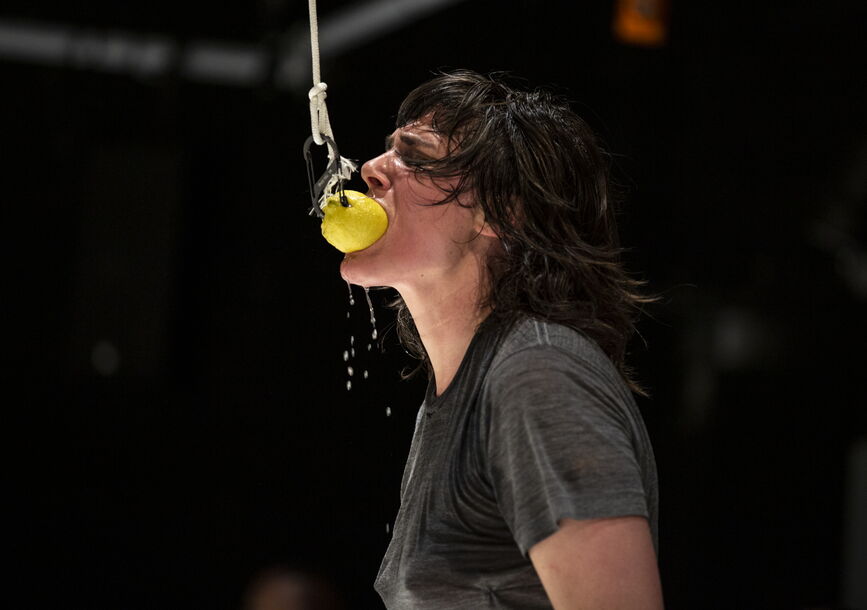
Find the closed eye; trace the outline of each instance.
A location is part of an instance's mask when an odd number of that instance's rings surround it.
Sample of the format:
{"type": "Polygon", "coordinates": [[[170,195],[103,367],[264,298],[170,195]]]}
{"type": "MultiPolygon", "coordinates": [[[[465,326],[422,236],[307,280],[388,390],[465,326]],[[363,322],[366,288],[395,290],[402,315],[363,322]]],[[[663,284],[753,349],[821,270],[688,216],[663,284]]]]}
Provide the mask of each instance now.
{"type": "Polygon", "coordinates": [[[419,165],[435,161],[435,157],[423,153],[419,151],[419,147],[431,148],[435,148],[435,145],[409,134],[401,133],[399,145],[396,145],[394,135],[387,135],[385,139],[385,148],[386,152],[394,149],[397,155],[408,164],[413,165],[419,165]]]}

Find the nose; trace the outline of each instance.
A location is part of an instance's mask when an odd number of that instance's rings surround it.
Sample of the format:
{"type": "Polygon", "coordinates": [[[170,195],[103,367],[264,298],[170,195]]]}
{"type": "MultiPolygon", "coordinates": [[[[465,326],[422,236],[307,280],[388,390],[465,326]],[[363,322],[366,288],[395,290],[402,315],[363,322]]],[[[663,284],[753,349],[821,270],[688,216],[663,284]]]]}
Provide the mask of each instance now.
{"type": "Polygon", "coordinates": [[[388,176],[388,152],[383,154],[364,163],[361,169],[361,176],[374,196],[381,195],[391,187],[391,182],[388,176]]]}

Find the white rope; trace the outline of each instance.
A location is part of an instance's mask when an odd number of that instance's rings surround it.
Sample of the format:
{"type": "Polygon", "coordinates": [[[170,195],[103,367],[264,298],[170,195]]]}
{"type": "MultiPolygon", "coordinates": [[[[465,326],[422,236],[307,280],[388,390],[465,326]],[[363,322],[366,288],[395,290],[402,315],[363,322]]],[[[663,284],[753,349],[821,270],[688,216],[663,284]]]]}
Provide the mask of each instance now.
{"type": "Polygon", "coordinates": [[[312,135],[316,144],[321,145],[325,143],[323,135],[333,139],[333,133],[331,128],[325,101],[327,94],[327,84],[321,81],[319,44],[318,37],[318,20],[316,6],[316,0],[309,0],[309,13],[313,85],[308,94],[310,102],[311,126],[312,135]]]}
{"type": "Polygon", "coordinates": [[[311,131],[315,142],[319,145],[325,144],[325,139],[321,136],[327,136],[333,140],[333,132],[332,132],[325,102],[327,86],[326,83],[321,82],[310,89],[308,96],[310,101],[311,131]]]}
{"type": "MultiPolygon", "coordinates": [[[[318,35],[318,20],[316,6],[316,0],[309,0],[309,13],[313,85],[308,94],[310,105],[311,131],[314,142],[318,145],[326,144],[325,136],[334,142],[334,138],[325,101],[327,96],[327,84],[321,81],[319,44],[318,35]]],[[[350,179],[352,173],[357,167],[355,163],[341,156],[339,160],[339,169],[337,173],[332,174],[324,190],[322,197],[322,203],[330,195],[334,195],[341,182],[350,179]]],[[[335,159],[335,151],[333,145],[327,144],[329,163],[335,159]]]]}

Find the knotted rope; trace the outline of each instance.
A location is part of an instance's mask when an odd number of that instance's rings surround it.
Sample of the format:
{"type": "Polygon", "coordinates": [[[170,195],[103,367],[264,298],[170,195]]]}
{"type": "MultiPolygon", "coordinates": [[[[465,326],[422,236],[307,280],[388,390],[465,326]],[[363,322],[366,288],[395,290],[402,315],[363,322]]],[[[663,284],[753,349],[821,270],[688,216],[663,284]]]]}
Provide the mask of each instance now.
{"type": "MultiPolygon", "coordinates": [[[[328,167],[322,177],[314,183],[311,178],[311,187],[315,186],[311,195],[314,200],[314,212],[319,213],[318,208],[324,200],[342,190],[343,182],[350,179],[352,172],[358,168],[354,162],[339,155],[331,126],[326,104],[327,92],[327,84],[321,80],[316,0],[309,0],[309,11],[313,85],[308,93],[311,123],[311,138],[318,145],[327,145],[328,153],[328,167]]],[[[308,160],[308,167],[310,167],[309,142],[305,146],[305,156],[308,160]]]]}

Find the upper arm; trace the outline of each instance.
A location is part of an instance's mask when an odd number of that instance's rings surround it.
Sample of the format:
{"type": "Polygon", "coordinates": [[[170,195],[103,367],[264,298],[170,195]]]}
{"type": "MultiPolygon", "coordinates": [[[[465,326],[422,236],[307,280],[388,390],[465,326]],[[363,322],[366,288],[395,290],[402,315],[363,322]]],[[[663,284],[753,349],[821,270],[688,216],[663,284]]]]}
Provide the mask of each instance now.
{"type": "Polygon", "coordinates": [[[639,515],[612,518],[577,520],[567,518],[560,520],[558,531],[530,548],[529,555],[555,610],[611,609],[658,610],[664,607],[656,557],[647,520],[639,515]]]}
{"type": "Polygon", "coordinates": [[[652,473],[645,473],[646,455],[636,453],[640,445],[629,423],[628,397],[621,397],[609,381],[582,361],[559,350],[540,348],[525,351],[504,362],[492,380],[486,420],[488,427],[486,460],[499,511],[508,525],[519,548],[525,556],[533,545],[556,532],[563,517],[582,520],[633,515],[654,518],[652,473]]]}

